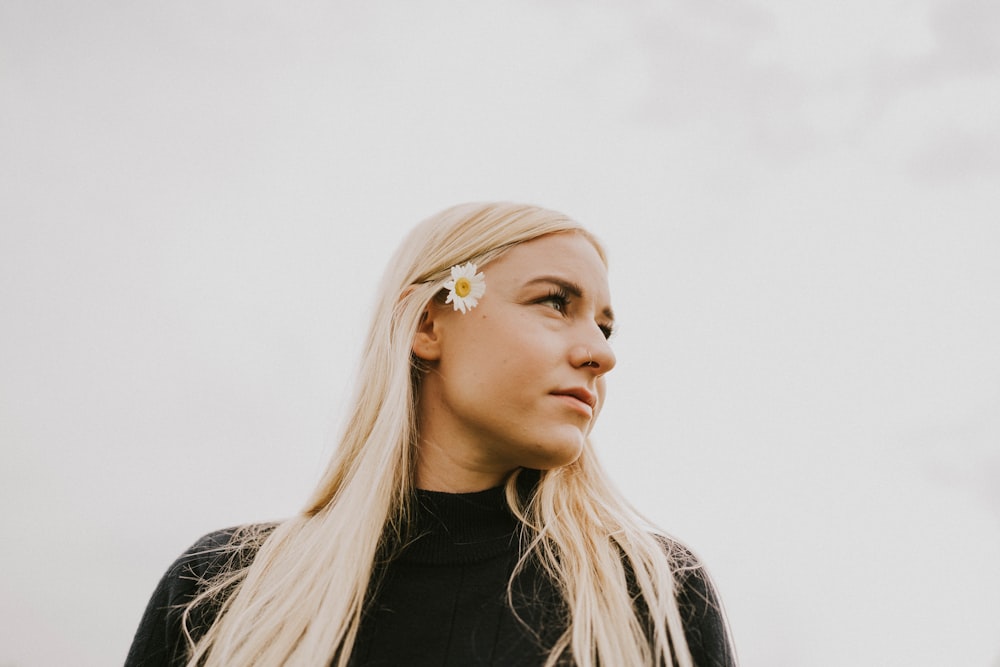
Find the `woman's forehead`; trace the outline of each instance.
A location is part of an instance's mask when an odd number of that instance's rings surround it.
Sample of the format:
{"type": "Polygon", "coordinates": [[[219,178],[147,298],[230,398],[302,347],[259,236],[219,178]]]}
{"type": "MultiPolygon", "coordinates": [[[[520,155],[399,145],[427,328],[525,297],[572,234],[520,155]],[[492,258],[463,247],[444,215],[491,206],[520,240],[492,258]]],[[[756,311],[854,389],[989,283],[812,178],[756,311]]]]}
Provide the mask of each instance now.
{"type": "Polygon", "coordinates": [[[508,279],[520,284],[526,284],[548,277],[557,278],[578,285],[581,290],[592,294],[595,298],[608,300],[607,270],[602,256],[592,241],[585,235],[573,232],[566,232],[543,236],[517,245],[486,267],[483,271],[502,279],[508,279]]]}

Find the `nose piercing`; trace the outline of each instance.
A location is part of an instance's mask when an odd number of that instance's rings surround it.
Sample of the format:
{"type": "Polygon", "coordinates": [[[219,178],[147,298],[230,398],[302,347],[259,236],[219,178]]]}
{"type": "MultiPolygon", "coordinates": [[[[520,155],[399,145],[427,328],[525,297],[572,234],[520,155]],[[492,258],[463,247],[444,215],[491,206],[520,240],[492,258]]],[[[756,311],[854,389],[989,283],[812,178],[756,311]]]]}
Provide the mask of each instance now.
{"type": "Polygon", "coordinates": [[[588,352],[589,361],[584,364],[584,366],[592,367],[596,367],[598,365],[594,362],[593,358],[592,353],[589,349],[588,352]]]}

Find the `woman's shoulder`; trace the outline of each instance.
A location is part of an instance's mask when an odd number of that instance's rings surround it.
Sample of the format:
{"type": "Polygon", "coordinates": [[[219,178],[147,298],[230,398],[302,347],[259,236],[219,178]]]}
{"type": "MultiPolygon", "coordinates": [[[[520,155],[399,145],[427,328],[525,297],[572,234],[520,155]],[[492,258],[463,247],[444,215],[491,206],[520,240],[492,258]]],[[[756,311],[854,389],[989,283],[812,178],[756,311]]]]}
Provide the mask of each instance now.
{"type": "Polygon", "coordinates": [[[663,546],[671,563],[676,584],[676,597],[684,624],[686,638],[696,665],[728,666],[737,664],[729,628],[721,598],[705,565],[692,549],[675,538],[658,534],[657,538],[663,546]]]}
{"type": "MultiPolygon", "coordinates": [[[[183,614],[188,605],[215,581],[250,564],[262,544],[278,524],[273,522],[232,527],[211,532],[198,539],[176,559],[162,576],[148,603],[133,640],[126,662],[126,667],[173,665],[185,664],[186,646],[183,627],[183,614]]],[[[210,624],[216,605],[208,604],[200,607],[190,619],[192,632],[196,635],[210,624]]]]}
{"type": "Polygon", "coordinates": [[[163,575],[160,586],[168,596],[171,604],[184,604],[187,598],[193,597],[207,583],[228,572],[245,568],[253,560],[259,548],[278,524],[273,522],[235,526],[210,532],[200,537],[175,560],[163,575]]]}
{"type": "Polygon", "coordinates": [[[235,526],[213,531],[202,536],[179,556],[168,571],[168,575],[185,578],[211,579],[227,570],[240,569],[249,564],[262,544],[279,524],[274,522],[235,526]]]}
{"type": "Polygon", "coordinates": [[[693,578],[697,578],[710,581],[706,568],[702,560],[687,544],[672,536],[658,532],[652,535],[661,546],[667,557],[675,577],[680,581],[685,581],[693,578]]]}

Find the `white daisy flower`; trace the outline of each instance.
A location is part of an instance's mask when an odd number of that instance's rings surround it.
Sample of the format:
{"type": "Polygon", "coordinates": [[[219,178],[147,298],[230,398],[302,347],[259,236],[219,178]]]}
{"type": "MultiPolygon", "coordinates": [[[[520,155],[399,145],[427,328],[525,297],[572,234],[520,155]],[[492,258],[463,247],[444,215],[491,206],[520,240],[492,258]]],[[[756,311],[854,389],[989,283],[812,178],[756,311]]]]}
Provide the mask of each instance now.
{"type": "Polygon", "coordinates": [[[450,291],[445,303],[452,303],[455,310],[459,310],[464,314],[468,310],[475,307],[486,290],[484,273],[476,273],[477,266],[470,262],[463,265],[458,265],[451,267],[451,278],[444,283],[443,287],[450,291]]]}

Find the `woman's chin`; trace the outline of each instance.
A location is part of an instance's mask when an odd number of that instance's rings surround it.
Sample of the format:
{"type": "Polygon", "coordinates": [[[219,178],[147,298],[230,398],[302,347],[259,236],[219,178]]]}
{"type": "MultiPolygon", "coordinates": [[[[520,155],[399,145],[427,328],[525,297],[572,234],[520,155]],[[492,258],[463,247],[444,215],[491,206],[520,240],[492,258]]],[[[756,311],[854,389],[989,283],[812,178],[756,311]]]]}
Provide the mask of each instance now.
{"type": "Polygon", "coordinates": [[[549,470],[559,468],[574,463],[582,455],[584,444],[583,435],[573,440],[550,445],[538,452],[534,452],[529,461],[522,463],[523,467],[541,470],[549,470]]]}

